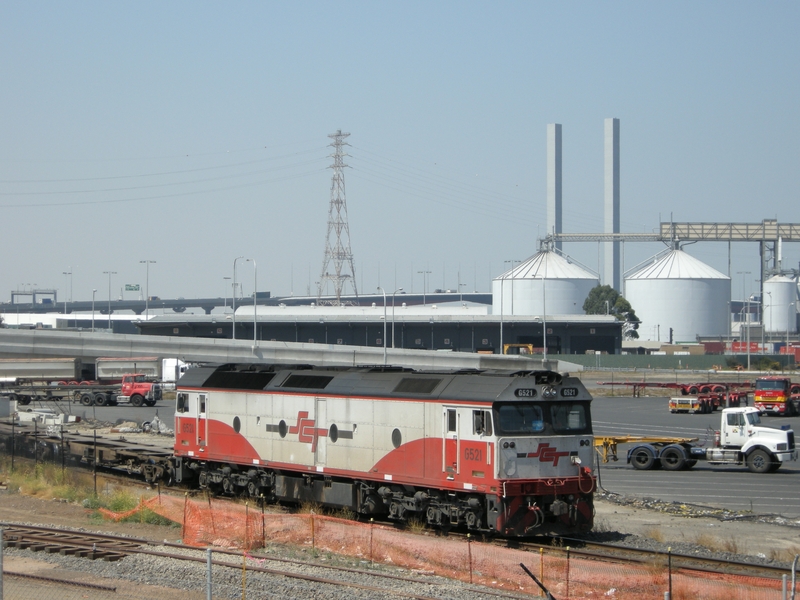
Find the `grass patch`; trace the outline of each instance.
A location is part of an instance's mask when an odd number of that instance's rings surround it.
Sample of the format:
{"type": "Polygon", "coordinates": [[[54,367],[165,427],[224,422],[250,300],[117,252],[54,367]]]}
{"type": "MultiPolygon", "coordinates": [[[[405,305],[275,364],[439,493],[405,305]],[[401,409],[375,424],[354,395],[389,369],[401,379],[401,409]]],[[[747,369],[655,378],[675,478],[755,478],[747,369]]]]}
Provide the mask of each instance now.
{"type": "MultiPolygon", "coordinates": [[[[123,488],[113,488],[105,493],[95,494],[92,475],[69,470],[63,470],[58,466],[40,463],[36,464],[17,463],[13,472],[10,472],[10,462],[2,461],[0,465],[0,479],[6,482],[8,493],[15,493],[48,500],[60,500],[79,505],[94,512],[88,516],[91,521],[99,522],[104,519],[97,509],[102,508],[118,513],[130,511],[140,504],[140,495],[123,488]]],[[[157,525],[178,526],[174,523],[149,509],[143,509],[121,520],[125,522],[137,522],[157,525]]]]}
{"type": "Polygon", "coordinates": [[[695,537],[694,542],[696,544],[715,551],[721,551],[725,548],[721,540],[715,536],[705,533],[700,533],[695,537]]]}
{"type": "Polygon", "coordinates": [[[663,532],[659,527],[654,526],[644,530],[643,535],[648,538],[660,543],[663,543],[665,538],[663,532]]]}
{"type": "Polygon", "coordinates": [[[795,556],[800,555],[800,546],[793,546],[789,548],[777,549],[772,549],[769,556],[771,560],[784,563],[790,563],[794,560],[795,556]]]}

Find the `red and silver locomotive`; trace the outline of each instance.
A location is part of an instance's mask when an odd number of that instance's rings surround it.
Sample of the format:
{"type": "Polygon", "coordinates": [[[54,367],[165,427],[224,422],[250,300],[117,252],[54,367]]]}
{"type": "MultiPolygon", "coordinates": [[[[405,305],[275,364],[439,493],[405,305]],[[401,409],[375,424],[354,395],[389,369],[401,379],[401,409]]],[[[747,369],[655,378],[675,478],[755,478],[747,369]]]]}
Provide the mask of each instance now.
{"type": "Polygon", "coordinates": [[[470,530],[519,536],[587,530],[592,527],[595,478],[591,470],[594,449],[590,409],[591,397],[579,380],[550,371],[419,371],[395,367],[329,368],[278,365],[230,364],[189,370],[178,383],[174,449],[177,480],[192,483],[220,494],[262,496],[271,501],[310,502],[348,509],[360,515],[384,515],[395,520],[419,519],[438,527],[462,526],[470,530]]]}

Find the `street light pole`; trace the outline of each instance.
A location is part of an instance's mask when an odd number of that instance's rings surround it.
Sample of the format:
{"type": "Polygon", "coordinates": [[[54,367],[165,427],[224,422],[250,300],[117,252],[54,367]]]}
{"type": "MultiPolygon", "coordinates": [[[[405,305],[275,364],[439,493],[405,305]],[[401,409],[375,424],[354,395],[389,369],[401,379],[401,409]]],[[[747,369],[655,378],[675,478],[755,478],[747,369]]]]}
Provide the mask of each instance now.
{"type": "Polygon", "coordinates": [[[154,265],[157,261],[149,260],[139,260],[140,264],[146,264],[146,304],[145,319],[147,320],[149,316],[149,264],[153,263],[154,265]]]}
{"type": "Polygon", "coordinates": [[[253,302],[254,314],[253,318],[254,328],[254,346],[258,345],[257,344],[257,267],[255,259],[248,258],[245,262],[253,262],[254,268],[254,283],[253,302]]]}
{"type": "Polygon", "coordinates": [[[241,256],[234,259],[233,264],[233,279],[232,302],[232,308],[233,312],[232,323],[232,339],[235,340],[236,338],[236,330],[235,307],[235,302],[236,280],[236,262],[241,259],[245,258],[241,256]]]}
{"type": "Polygon", "coordinates": [[[395,294],[400,291],[404,291],[402,287],[395,290],[392,295],[393,302],[392,313],[392,348],[395,349],[395,326],[394,328],[395,322],[395,294]]]}
{"type": "Polygon", "coordinates": [[[542,276],[537,278],[541,278],[542,284],[542,290],[543,312],[542,318],[543,326],[543,367],[547,361],[547,339],[546,310],[546,289],[545,285],[546,279],[543,274],[542,276]]]}
{"type": "Polygon", "coordinates": [[[387,342],[386,338],[387,330],[387,310],[386,293],[384,289],[379,285],[377,289],[381,291],[383,296],[384,319],[383,328],[383,364],[386,365],[387,363],[387,342]]]}
{"type": "Polygon", "coordinates": [[[102,273],[109,275],[108,276],[108,329],[110,330],[112,329],[111,320],[111,277],[113,274],[117,274],[117,272],[111,271],[106,271],[102,273]]]}
{"type": "Polygon", "coordinates": [[[504,263],[511,263],[511,294],[512,296],[511,301],[512,317],[514,314],[514,278],[515,280],[514,271],[515,263],[521,262],[515,258],[510,260],[505,260],[504,263]]]}
{"type": "MultiPolygon", "coordinates": [[[[64,272],[61,273],[65,275],[70,277],[70,302],[71,300],[71,290],[72,286],[71,284],[72,278],[72,274],[71,267],[70,265],[69,270],[70,271],[64,272]]],[[[65,316],[67,313],[67,304],[66,283],[65,285],[65,288],[64,311],[65,316]]]]}
{"type": "Polygon", "coordinates": [[[223,278],[224,282],[224,300],[223,315],[226,311],[227,307],[227,281],[232,279],[229,277],[224,276],[223,278]]]}
{"type": "Polygon", "coordinates": [[[92,334],[94,331],[94,327],[95,305],[95,294],[96,296],[97,289],[93,289],[92,292],[92,313],[91,328],[92,334]]]}
{"type": "Polygon", "coordinates": [[[430,270],[426,270],[422,271],[418,271],[417,273],[419,274],[423,274],[423,306],[427,305],[426,304],[426,293],[427,275],[432,273],[431,272],[430,270]]]}
{"type": "Polygon", "coordinates": [[[788,309],[789,313],[788,315],[789,319],[787,322],[786,347],[787,359],[787,368],[789,363],[789,359],[790,335],[790,330],[792,323],[792,318],[795,317],[794,311],[791,309],[795,306],[795,302],[789,302],[788,309]]]}

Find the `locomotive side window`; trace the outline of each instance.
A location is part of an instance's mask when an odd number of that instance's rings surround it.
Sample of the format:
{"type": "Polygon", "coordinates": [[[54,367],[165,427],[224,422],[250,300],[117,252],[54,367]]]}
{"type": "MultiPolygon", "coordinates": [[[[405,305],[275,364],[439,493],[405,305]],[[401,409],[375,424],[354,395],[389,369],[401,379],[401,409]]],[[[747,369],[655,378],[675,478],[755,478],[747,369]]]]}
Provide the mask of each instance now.
{"type": "Polygon", "coordinates": [[[447,409],[447,433],[456,432],[457,428],[456,409],[447,409]]]}
{"type": "Polygon", "coordinates": [[[489,411],[475,410],[473,413],[473,434],[478,435],[483,435],[492,436],[492,429],[491,414],[489,411]]]}
{"type": "Polygon", "coordinates": [[[188,412],[188,393],[179,393],[177,396],[177,402],[176,411],[180,413],[188,412]]]}
{"type": "Polygon", "coordinates": [[[199,397],[199,413],[203,415],[206,411],[206,395],[204,394],[200,394],[199,397]]]}

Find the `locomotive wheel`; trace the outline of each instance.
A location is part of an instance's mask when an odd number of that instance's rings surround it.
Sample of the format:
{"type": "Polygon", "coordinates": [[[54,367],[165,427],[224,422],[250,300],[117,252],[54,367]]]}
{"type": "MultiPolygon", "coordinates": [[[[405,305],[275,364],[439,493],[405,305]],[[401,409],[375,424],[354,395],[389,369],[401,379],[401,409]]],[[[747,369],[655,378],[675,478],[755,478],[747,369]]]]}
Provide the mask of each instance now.
{"type": "Polygon", "coordinates": [[[685,466],[686,460],[683,448],[676,446],[669,446],[661,452],[660,456],[662,467],[666,470],[675,471],[682,470],[685,466]]]}
{"type": "Polygon", "coordinates": [[[634,450],[631,456],[630,461],[634,468],[641,470],[648,470],[655,467],[656,460],[655,455],[652,449],[648,447],[642,446],[634,450]]]}
{"type": "Polygon", "coordinates": [[[259,493],[259,487],[256,481],[250,480],[247,485],[247,492],[250,497],[258,497],[259,493]]]}
{"type": "Polygon", "coordinates": [[[222,481],[222,487],[223,491],[227,494],[233,495],[235,490],[235,486],[229,477],[224,477],[222,481]]]}
{"type": "Polygon", "coordinates": [[[773,464],[769,455],[765,450],[757,449],[752,452],[747,458],[747,466],[750,471],[756,473],[767,473],[773,468],[773,464]]]}
{"type": "Polygon", "coordinates": [[[81,404],[85,406],[90,406],[92,405],[94,401],[93,397],[89,394],[85,394],[81,395],[80,400],[81,404]]]}
{"type": "Polygon", "coordinates": [[[136,394],[131,397],[131,404],[136,407],[140,407],[144,404],[145,400],[144,397],[139,394],[136,394]]]}
{"type": "Polygon", "coordinates": [[[108,397],[104,394],[99,393],[95,395],[94,400],[95,405],[99,406],[103,406],[107,405],[108,397]]]}
{"type": "Polygon", "coordinates": [[[466,524],[469,529],[479,529],[481,526],[481,520],[476,513],[472,511],[468,511],[465,515],[466,524]]]}

